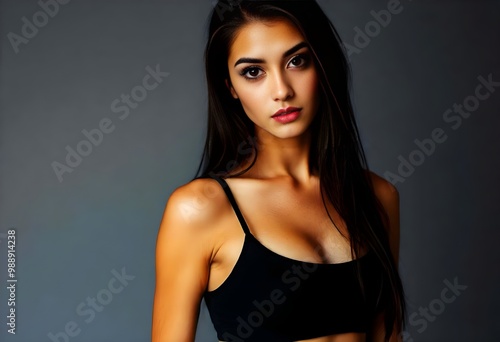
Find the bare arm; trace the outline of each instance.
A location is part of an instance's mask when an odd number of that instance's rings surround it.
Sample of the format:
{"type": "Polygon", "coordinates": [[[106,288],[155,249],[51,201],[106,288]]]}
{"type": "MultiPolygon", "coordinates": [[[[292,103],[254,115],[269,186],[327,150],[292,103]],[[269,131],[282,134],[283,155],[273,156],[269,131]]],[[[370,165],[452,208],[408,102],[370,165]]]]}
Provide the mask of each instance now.
{"type": "Polygon", "coordinates": [[[194,341],[202,297],[208,280],[211,251],[206,225],[206,212],[199,210],[192,211],[195,206],[195,195],[185,186],[174,191],[168,200],[158,233],[156,248],[156,284],[154,298],[152,324],[152,342],[190,342],[194,341]],[[189,216],[185,215],[189,211],[189,216]]]}
{"type": "MultiPolygon", "coordinates": [[[[386,180],[379,176],[373,173],[371,173],[372,180],[377,198],[378,198],[387,214],[389,221],[386,228],[388,234],[391,251],[396,267],[397,267],[399,260],[400,230],[400,220],[399,197],[399,193],[396,187],[386,180]]],[[[372,342],[384,342],[385,330],[383,313],[378,315],[374,324],[373,338],[372,342]]],[[[398,342],[402,341],[397,332],[399,330],[397,326],[394,326],[394,331],[389,340],[389,342],[398,342]]]]}

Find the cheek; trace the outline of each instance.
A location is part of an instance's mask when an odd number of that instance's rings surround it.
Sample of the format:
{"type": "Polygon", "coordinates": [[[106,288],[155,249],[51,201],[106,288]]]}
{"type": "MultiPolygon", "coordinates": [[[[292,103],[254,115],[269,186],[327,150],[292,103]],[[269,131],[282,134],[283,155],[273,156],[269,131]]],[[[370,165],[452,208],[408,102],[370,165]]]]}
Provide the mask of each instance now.
{"type": "Polygon", "coordinates": [[[235,88],[237,92],[239,101],[241,102],[243,108],[247,114],[251,116],[254,113],[262,112],[262,96],[263,89],[258,87],[252,86],[254,87],[238,84],[235,88]]]}
{"type": "Polygon", "coordinates": [[[256,124],[262,120],[262,114],[266,111],[261,107],[263,106],[259,106],[259,101],[257,100],[252,100],[252,98],[248,98],[242,99],[240,98],[243,110],[249,119],[256,124]]]}
{"type": "Polygon", "coordinates": [[[255,87],[240,87],[238,92],[239,98],[241,101],[247,105],[250,105],[255,104],[256,99],[257,99],[261,96],[259,88],[255,87]]]}
{"type": "Polygon", "coordinates": [[[317,73],[313,73],[303,80],[302,87],[304,96],[309,102],[310,100],[314,111],[318,110],[320,99],[320,93],[319,89],[320,87],[319,80],[316,74],[317,73]]]}
{"type": "Polygon", "coordinates": [[[312,72],[306,79],[303,83],[304,90],[307,94],[309,96],[314,96],[318,93],[319,83],[318,78],[315,72],[312,72]]]}

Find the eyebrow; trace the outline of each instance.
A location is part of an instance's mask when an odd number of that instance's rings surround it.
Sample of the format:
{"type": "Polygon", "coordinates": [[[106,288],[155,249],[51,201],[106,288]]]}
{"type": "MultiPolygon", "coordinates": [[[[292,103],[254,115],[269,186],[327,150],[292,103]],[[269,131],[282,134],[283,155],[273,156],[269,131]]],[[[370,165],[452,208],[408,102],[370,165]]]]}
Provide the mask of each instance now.
{"type": "MultiPolygon", "coordinates": [[[[238,64],[245,63],[262,63],[266,62],[263,59],[253,58],[244,57],[239,59],[235,62],[234,66],[235,68],[238,64]]],[[[300,49],[304,47],[308,47],[308,44],[305,42],[300,42],[288,50],[284,52],[283,56],[282,57],[284,58],[292,54],[300,49]]]]}

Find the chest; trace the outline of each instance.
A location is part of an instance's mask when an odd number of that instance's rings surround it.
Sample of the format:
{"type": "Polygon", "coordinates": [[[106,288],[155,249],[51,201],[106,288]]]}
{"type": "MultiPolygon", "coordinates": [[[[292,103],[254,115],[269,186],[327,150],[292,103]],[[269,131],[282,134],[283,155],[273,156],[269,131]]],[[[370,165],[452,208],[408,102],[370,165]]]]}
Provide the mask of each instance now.
{"type": "Polygon", "coordinates": [[[235,190],[235,196],[240,210],[253,236],[265,246],[278,254],[298,260],[320,263],[333,263],[344,262],[352,259],[351,254],[348,230],[344,221],[336,210],[326,199],[323,203],[319,189],[315,189],[308,191],[296,191],[282,187],[270,187],[266,189],[254,189],[250,191],[235,190]]]}

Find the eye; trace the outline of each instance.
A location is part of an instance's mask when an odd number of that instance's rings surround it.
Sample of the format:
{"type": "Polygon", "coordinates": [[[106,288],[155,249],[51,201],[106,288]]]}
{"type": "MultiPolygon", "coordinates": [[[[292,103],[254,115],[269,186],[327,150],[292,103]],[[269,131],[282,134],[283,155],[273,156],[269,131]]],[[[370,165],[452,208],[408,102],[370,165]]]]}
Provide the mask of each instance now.
{"type": "Polygon", "coordinates": [[[247,79],[249,79],[251,80],[259,78],[262,75],[259,73],[263,71],[260,68],[252,66],[249,67],[245,68],[240,72],[240,76],[241,75],[247,79]]]}
{"type": "Polygon", "coordinates": [[[309,56],[308,56],[304,54],[300,54],[293,57],[292,58],[289,63],[292,67],[298,68],[303,67],[307,65],[309,61],[309,56]]]}

